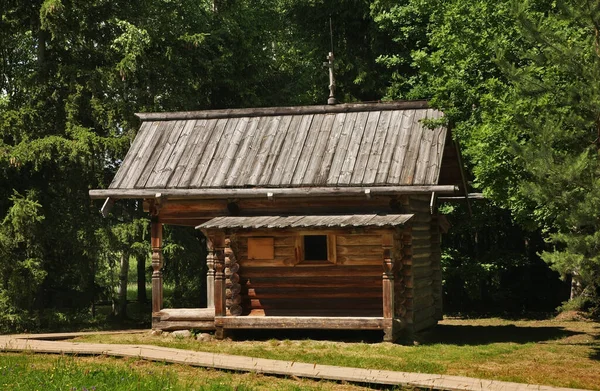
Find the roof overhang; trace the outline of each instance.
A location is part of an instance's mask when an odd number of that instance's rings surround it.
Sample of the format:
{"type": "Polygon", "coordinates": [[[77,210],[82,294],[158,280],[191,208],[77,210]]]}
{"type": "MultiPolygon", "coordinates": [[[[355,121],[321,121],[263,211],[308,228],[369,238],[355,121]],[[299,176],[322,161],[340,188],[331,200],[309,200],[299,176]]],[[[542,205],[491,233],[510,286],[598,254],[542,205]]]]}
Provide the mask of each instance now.
{"type": "Polygon", "coordinates": [[[413,216],[412,214],[390,214],[386,215],[370,214],[351,214],[347,215],[306,215],[284,216],[232,216],[218,217],[210,220],[196,227],[198,229],[255,229],[262,228],[273,229],[296,228],[347,228],[370,227],[393,227],[402,226],[408,222],[413,216]]]}
{"type": "Polygon", "coordinates": [[[176,199],[208,199],[231,198],[289,198],[309,196],[314,197],[365,196],[387,196],[437,193],[438,194],[453,194],[458,193],[460,189],[453,185],[411,185],[409,186],[383,186],[361,187],[310,187],[288,188],[215,188],[193,189],[98,189],[90,190],[89,194],[92,199],[143,199],[161,197],[176,199]]]}

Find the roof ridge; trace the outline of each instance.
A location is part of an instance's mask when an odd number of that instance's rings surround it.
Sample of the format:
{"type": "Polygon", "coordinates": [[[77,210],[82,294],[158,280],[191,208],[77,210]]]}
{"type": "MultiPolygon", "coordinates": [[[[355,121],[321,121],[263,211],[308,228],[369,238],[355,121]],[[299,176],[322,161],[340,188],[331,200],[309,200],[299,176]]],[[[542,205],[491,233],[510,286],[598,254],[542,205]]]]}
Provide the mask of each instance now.
{"type": "Polygon", "coordinates": [[[263,116],[292,115],[315,114],[341,113],[356,112],[380,111],[393,110],[428,109],[431,108],[426,100],[412,100],[410,101],[399,101],[363,103],[354,103],[330,105],[297,106],[275,107],[266,107],[233,109],[190,111],[171,112],[139,113],[134,114],[143,121],[159,121],[193,119],[210,119],[263,116]]]}

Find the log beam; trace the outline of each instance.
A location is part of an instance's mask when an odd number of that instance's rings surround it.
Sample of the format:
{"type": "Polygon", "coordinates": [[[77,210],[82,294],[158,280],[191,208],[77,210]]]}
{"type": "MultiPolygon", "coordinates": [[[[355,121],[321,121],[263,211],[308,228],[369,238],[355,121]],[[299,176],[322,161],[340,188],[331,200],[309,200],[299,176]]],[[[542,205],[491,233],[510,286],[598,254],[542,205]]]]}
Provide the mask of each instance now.
{"type": "MultiPolygon", "coordinates": [[[[136,198],[152,198],[158,196],[177,199],[208,199],[231,198],[262,198],[273,197],[277,198],[298,197],[331,197],[364,195],[368,193],[371,197],[379,195],[418,194],[429,194],[433,192],[440,194],[453,194],[459,191],[459,187],[452,185],[413,185],[409,186],[385,186],[363,187],[320,187],[276,188],[231,188],[213,189],[209,188],[203,189],[96,189],[88,191],[91,199],[100,199],[110,197],[115,199],[136,198]]],[[[428,202],[425,207],[429,208],[428,202]]]]}

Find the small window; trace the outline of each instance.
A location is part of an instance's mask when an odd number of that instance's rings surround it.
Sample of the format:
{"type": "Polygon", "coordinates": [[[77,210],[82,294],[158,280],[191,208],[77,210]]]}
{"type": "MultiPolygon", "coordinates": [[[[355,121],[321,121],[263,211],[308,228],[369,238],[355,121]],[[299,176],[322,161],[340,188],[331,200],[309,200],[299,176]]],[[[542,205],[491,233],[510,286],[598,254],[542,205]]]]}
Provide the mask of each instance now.
{"type": "Polygon", "coordinates": [[[274,259],[274,239],[271,237],[252,237],[248,239],[248,259],[274,259]]]}
{"type": "Polygon", "coordinates": [[[304,235],[304,261],[326,261],[329,259],[328,254],[328,244],[327,235],[304,235]]]}

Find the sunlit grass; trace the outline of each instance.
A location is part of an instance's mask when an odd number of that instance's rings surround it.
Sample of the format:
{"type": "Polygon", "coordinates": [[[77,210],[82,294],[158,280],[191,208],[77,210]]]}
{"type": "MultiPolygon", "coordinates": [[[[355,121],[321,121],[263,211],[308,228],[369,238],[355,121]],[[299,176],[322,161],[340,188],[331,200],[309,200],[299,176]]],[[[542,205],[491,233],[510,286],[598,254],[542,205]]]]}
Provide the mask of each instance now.
{"type": "MultiPolygon", "coordinates": [[[[148,344],[200,351],[215,352],[294,361],[354,367],[466,376],[516,382],[600,390],[600,324],[592,322],[562,322],[550,320],[536,321],[513,321],[494,318],[473,320],[455,319],[444,320],[437,328],[418,338],[419,345],[407,346],[384,343],[321,341],[306,339],[311,333],[305,333],[298,339],[270,339],[200,342],[193,340],[179,340],[167,337],[145,335],[88,336],[77,339],[92,342],[148,344]]],[[[239,333],[242,339],[245,333],[239,333]]]]}
{"type": "Polygon", "coordinates": [[[308,390],[340,390],[357,391],[365,388],[356,386],[306,380],[269,377],[251,373],[245,374],[231,373],[179,365],[168,365],[131,359],[121,359],[105,357],[77,357],[6,353],[0,355],[0,389],[14,391],[51,390],[80,391],[97,391],[106,390],[117,391],[134,390],[155,391],[164,390],[177,391],[188,390],[219,391],[234,390],[238,391],[261,390],[281,390],[285,391],[308,390]]]}

